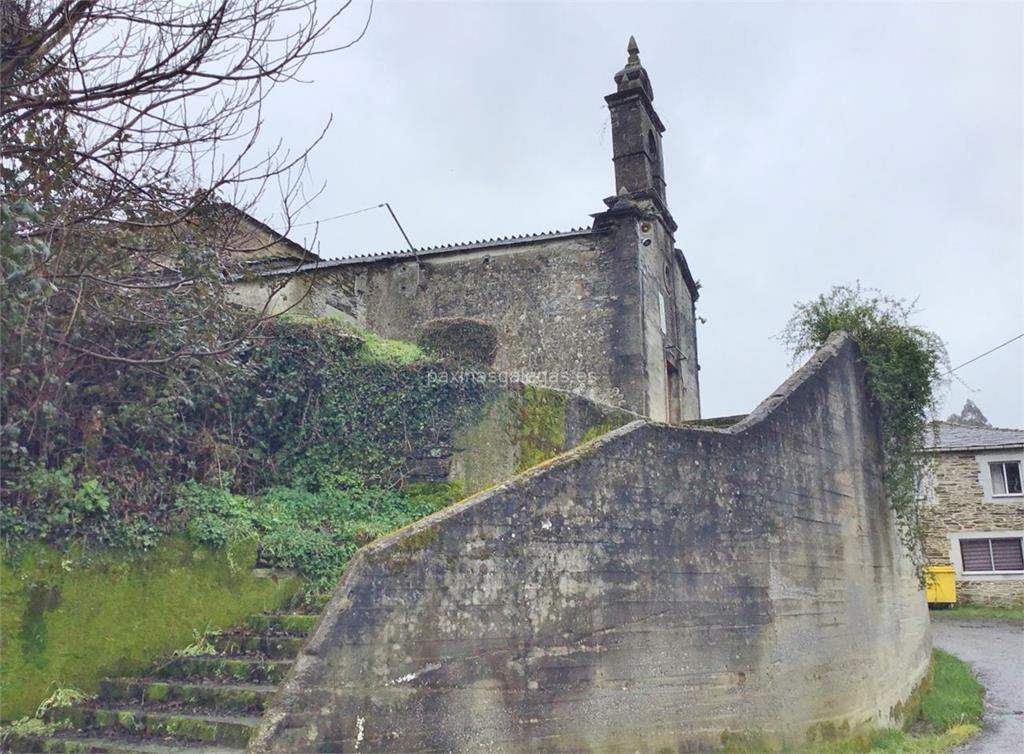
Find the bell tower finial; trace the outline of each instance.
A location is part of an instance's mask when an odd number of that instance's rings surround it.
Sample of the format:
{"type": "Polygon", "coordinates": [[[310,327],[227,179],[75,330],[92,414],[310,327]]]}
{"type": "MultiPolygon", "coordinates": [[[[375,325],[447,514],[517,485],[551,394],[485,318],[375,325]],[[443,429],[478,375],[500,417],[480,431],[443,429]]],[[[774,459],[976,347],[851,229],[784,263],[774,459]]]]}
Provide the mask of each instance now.
{"type": "Polygon", "coordinates": [[[639,53],[639,49],[634,37],[631,34],[627,47],[628,58],[627,59],[627,66],[636,66],[640,65],[639,53]]]}

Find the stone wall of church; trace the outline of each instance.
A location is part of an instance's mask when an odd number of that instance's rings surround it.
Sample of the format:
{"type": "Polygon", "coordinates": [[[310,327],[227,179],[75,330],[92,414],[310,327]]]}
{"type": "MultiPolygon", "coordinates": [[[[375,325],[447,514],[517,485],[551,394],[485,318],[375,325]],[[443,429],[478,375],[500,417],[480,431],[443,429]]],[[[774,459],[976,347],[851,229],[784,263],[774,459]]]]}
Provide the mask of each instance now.
{"type": "Polygon", "coordinates": [[[682,420],[699,418],[700,410],[694,301],[676,258],[672,238],[663,224],[654,220],[639,219],[636,223],[637,251],[643,314],[643,348],[646,377],[648,416],[655,420],[676,423],[682,420]]]}
{"type": "Polygon", "coordinates": [[[749,417],[729,429],[677,428],[639,420],[363,549],[354,560],[267,714],[252,751],[505,752],[768,750],[810,745],[833,733],[896,723],[930,665],[928,613],[912,566],[902,553],[882,485],[880,425],[866,394],[864,375],[852,341],[836,338],[749,417]]]}
{"type": "MultiPolygon", "coordinates": [[[[510,379],[564,390],[661,420],[667,419],[663,336],[658,329],[657,294],[651,282],[644,293],[639,282],[642,274],[663,285],[659,264],[641,274],[642,262],[637,240],[637,224],[631,220],[605,229],[492,245],[476,250],[424,255],[420,264],[408,258],[341,265],[296,276],[274,299],[271,311],[290,310],[318,317],[335,316],[387,338],[414,341],[422,324],[436,318],[459,316],[477,318],[495,326],[500,343],[493,369],[510,379]],[[645,332],[654,327],[656,343],[648,348],[645,332]]],[[[672,334],[679,350],[689,354],[682,382],[687,393],[679,419],[697,418],[696,361],[691,302],[685,283],[664,291],[668,313],[677,312],[672,334]]],[[[237,300],[252,306],[267,302],[269,286],[281,283],[278,277],[237,283],[237,300]]]]}

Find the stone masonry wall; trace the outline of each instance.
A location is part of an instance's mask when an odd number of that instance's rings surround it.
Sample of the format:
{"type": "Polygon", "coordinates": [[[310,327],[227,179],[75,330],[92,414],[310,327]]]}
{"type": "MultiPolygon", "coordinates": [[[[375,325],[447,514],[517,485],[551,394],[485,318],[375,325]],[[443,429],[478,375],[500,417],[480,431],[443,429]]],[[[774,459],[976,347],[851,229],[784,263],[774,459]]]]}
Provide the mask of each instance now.
{"type": "Polygon", "coordinates": [[[682,279],[669,290],[659,264],[642,273],[636,223],[631,219],[615,227],[492,245],[476,250],[422,256],[420,265],[409,257],[343,265],[301,273],[288,280],[280,276],[235,282],[234,293],[237,302],[256,308],[267,307],[272,314],[287,310],[318,317],[337,317],[384,337],[415,342],[422,324],[436,318],[457,316],[476,318],[495,326],[499,342],[494,368],[514,380],[577,393],[587,398],[666,421],[665,349],[672,344],[680,357],[681,420],[700,416],[692,301],[682,279]],[[670,343],[659,331],[654,280],[662,283],[669,317],[675,314],[670,343]],[[641,276],[648,278],[642,292],[641,276]],[[282,286],[274,296],[272,286],[282,286]]]}
{"type": "Polygon", "coordinates": [[[363,549],[353,561],[252,743],[253,751],[375,752],[690,751],[736,744],[800,743],[824,732],[893,722],[929,665],[928,614],[912,568],[901,553],[879,476],[880,444],[877,417],[868,404],[862,371],[852,342],[837,337],[754,413],[730,429],[676,428],[637,421],[363,549]]]}
{"type": "Polygon", "coordinates": [[[676,423],[681,421],[700,417],[696,335],[694,302],[676,261],[672,238],[661,221],[637,221],[638,256],[641,284],[648,416],[657,421],[676,423]],[[666,364],[669,360],[674,363],[678,376],[675,385],[669,379],[666,364]],[[673,400],[678,404],[674,410],[669,405],[673,400]]]}
{"type": "MultiPolygon", "coordinates": [[[[931,482],[927,497],[923,502],[924,521],[927,529],[926,556],[929,565],[950,565],[955,563],[953,548],[958,546],[949,535],[970,532],[1024,532],[1024,499],[984,500],[976,451],[964,452],[943,452],[933,454],[930,465],[931,482]]],[[[1024,575],[980,575],[968,576],[958,573],[956,579],[958,602],[962,604],[1024,605],[1024,575]]]]}

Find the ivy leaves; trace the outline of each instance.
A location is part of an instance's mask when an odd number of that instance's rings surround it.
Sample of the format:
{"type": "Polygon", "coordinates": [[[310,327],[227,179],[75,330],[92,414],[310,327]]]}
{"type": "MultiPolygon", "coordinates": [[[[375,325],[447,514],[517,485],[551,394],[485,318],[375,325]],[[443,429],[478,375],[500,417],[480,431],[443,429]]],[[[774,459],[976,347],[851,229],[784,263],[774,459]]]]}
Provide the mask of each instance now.
{"type": "Polygon", "coordinates": [[[846,331],[858,345],[865,364],[871,393],[880,408],[883,442],[885,487],[901,539],[921,575],[924,535],[918,511],[917,481],[925,470],[924,441],[929,419],[936,412],[935,391],[941,384],[949,365],[944,343],[936,334],[911,324],[912,304],[886,296],[878,291],[857,286],[838,286],[808,302],[798,304],[781,337],[796,358],[818,350],[833,332],[846,331]]]}

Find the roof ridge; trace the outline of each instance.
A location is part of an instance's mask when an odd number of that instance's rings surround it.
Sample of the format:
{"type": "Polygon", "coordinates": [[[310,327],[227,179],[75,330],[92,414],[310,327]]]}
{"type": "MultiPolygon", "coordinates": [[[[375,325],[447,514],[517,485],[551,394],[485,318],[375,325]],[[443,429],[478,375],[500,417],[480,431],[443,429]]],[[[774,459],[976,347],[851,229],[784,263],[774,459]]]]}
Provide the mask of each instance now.
{"type": "Polygon", "coordinates": [[[991,426],[984,426],[951,421],[947,420],[936,420],[936,423],[957,427],[969,429],[992,431],[1013,432],[1024,432],[1024,428],[1001,427],[991,426]]]}
{"type": "Polygon", "coordinates": [[[329,262],[347,259],[360,259],[380,257],[402,254],[430,252],[451,249],[456,249],[468,246],[498,244],[504,242],[509,242],[540,238],[545,238],[590,232],[595,229],[585,226],[573,227],[567,230],[546,230],[532,233],[514,234],[489,238],[482,238],[469,241],[436,244],[428,246],[418,247],[413,251],[409,249],[392,249],[381,251],[358,252],[347,256],[323,260],[329,262]]]}

